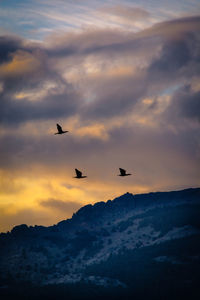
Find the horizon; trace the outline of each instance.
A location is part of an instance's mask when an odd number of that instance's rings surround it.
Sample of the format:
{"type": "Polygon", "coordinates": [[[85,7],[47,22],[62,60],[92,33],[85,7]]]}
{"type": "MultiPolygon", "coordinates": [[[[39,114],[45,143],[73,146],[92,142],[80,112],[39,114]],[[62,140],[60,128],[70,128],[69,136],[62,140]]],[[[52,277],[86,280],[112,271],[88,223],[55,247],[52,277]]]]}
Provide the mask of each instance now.
{"type": "Polygon", "coordinates": [[[158,5],[157,0],[147,0],[81,1],[74,2],[61,0],[39,1],[12,0],[0,2],[0,144],[0,232],[8,231],[18,224],[40,224],[44,226],[57,223],[64,218],[68,218],[82,206],[112,199],[129,191],[134,194],[179,190],[197,187],[200,181],[200,130],[200,84],[199,41],[200,19],[200,1],[176,1],[168,0],[158,5]],[[80,181],[75,178],[75,167],[88,177],[80,181]],[[119,167],[125,169],[131,176],[119,177],[119,167]],[[56,135],[56,124],[60,124],[66,133],[56,135]]]}
{"type": "Polygon", "coordinates": [[[38,224],[32,224],[28,225],[24,223],[22,224],[17,224],[9,230],[5,232],[0,232],[0,234],[5,233],[10,233],[13,229],[14,228],[22,225],[26,225],[28,228],[35,227],[40,227],[40,226],[48,228],[49,227],[53,226],[57,226],[60,222],[69,220],[73,218],[74,214],[75,214],[82,208],[88,205],[94,206],[95,204],[102,203],[106,203],[109,201],[113,201],[126,195],[129,194],[133,196],[145,196],[145,195],[161,193],[182,192],[190,190],[196,190],[200,189],[200,187],[191,187],[193,188],[188,188],[179,190],[167,191],[161,191],[151,192],[139,194],[133,194],[129,192],[127,192],[115,198],[106,200],[105,201],[101,201],[93,203],[89,203],[85,205],[82,206],[74,212],[73,212],[71,217],[61,220],[60,220],[55,224],[44,225],[38,224]]]}

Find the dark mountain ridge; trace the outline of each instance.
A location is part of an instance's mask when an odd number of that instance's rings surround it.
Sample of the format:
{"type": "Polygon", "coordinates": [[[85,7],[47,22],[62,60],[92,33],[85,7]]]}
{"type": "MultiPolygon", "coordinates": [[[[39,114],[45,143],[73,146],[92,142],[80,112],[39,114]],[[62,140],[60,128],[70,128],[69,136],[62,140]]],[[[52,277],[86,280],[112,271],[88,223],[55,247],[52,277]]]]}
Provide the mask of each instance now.
{"type": "MultiPolygon", "coordinates": [[[[106,202],[101,201],[94,204],[89,204],[82,207],[75,213],[73,214],[72,218],[61,221],[58,224],[46,227],[47,226],[28,226],[25,224],[17,225],[9,232],[7,234],[17,235],[24,234],[28,234],[39,232],[44,233],[49,230],[56,229],[60,230],[65,229],[70,229],[76,224],[84,221],[91,222],[95,222],[103,216],[114,215],[120,211],[120,214],[125,214],[134,209],[136,214],[139,209],[150,208],[154,206],[175,205],[183,204],[183,202],[190,203],[190,202],[194,203],[195,200],[198,201],[200,197],[200,188],[190,188],[184,190],[164,192],[154,192],[142,194],[138,194],[134,195],[128,192],[118,197],[113,200],[109,200],[106,202]]],[[[0,238],[5,237],[6,233],[0,233],[0,238]]]]}

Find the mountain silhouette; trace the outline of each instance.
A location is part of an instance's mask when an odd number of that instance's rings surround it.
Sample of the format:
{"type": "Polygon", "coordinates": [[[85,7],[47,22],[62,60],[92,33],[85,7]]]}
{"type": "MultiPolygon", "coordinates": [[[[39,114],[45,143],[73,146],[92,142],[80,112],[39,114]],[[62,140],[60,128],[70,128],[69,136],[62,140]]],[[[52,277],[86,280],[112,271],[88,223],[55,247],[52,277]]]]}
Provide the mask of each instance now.
{"type": "Polygon", "coordinates": [[[70,219],[64,220],[55,225],[47,227],[43,226],[28,226],[24,224],[14,227],[10,232],[0,234],[0,299],[122,299],[197,299],[200,294],[199,286],[200,270],[200,188],[179,191],[161,192],[135,195],[127,193],[115,199],[84,206],[77,211],[70,219]]]}

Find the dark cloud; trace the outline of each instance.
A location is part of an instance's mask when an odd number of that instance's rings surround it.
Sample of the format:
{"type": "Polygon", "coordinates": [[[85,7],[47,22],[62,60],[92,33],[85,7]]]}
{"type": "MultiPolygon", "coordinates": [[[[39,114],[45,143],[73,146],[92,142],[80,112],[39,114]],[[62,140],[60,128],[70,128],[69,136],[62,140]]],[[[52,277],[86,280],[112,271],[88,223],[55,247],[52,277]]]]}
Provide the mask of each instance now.
{"type": "Polygon", "coordinates": [[[187,37],[184,41],[184,39],[177,41],[171,41],[166,43],[163,47],[160,58],[157,60],[153,61],[153,62],[150,67],[149,70],[151,73],[158,72],[166,73],[173,72],[178,70],[185,65],[190,61],[191,55],[190,50],[187,44],[187,37]]]}
{"type": "MultiPolygon", "coordinates": [[[[99,118],[103,119],[128,113],[134,105],[144,97],[156,95],[169,88],[171,84],[178,84],[185,79],[199,73],[199,47],[198,30],[200,22],[199,16],[193,18],[183,19],[162,23],[140,33],[126,33],[115,30],[97,30],[76,34],[68,34],[54,40],[48,47],[27,43],[23,50],[31,52],[32,56],[39,61],[39,67],[28,73],[12,75],[6,79],[4,74],[4,90],[1,96],[1,121],[6,124],[17,124],[31,120],[50,119],[69,116],[79,112],[83,120],[89,118],[94,119],[99,118]],[[62,70],[56,69],[56,65],[62,64],[62,60],[65,56],[68,61],[63,61],[63,65],[69,66],[75,62],[74,57],[78,62],[76,69],[86,58],[92,55],[98,60],[104,60],[104,65],[109,65],[110,54],[116,61],[126,54],[130,62],[128,66],[134,70],[134,74],[119,76],[109,76],[102,70],[101,75],[93,79],[86,79],[83,91],[90,91],[95,95],[94,100],[85,103],[84,99],[80,102],[80,94],[63,77],[62,70]],[[36,93],[45,88],[44,83],[49,80],[55,82],[58,88],[37,101],[30,101],[26,98],[16,102],[15,93],[31,90],[36,93]],[[144,66],[140,64],[135,68],[134,62],[136,57],[139,61],[146,60],[148,51],[154,52],[161,46],[161,51],[149,57],[144,66]]],[[[22,42],[16,41],[9,38],[4,38],[3,58],[11,52],[15,54],[21,48],[22,42]]]]}
{"type": "MultiPolygon", "coordinates": [[[[7,231],[5,230],[10,230],[15,226],[22,224],[33,225],[52,225],[52,217],[48,216],[46,212],[42,212],[34,209],[23,209],[18,211],[14,214],[8,214],[4,209],[0,208],[1,219],[1,223],[0,232],[7,231]]],[[[59,220],[55,220],[55,222],[58,221],[59,220]]]]}
{"type": "Polygon", "coordinates": [[[0,36],[0,64],[10,61],[12,58],[12,56],[11,55],[16,51],[22,48],[22,41],[20,38],[16,37],[14,37],[0,36]]]}
{"type": "Polygon", "coordinates": [[[95,119],[105,119],[126,114],[130,112],[130,111],[139,100],[143,96],[145,96],[147,90],[147,86],[145,84],[145,78],[143,73],[138,70],[138,74],[134,76],[130,75],[124,78],[108,78],[104,80],[103,78],[99,80],[99,84],[97,88],[96,87],[97,93],[96,100],[92,103],[88,104],[83,111],[83,117],[84,114],[90,118],[95,119]]]}
{"type": "Polygon", "coordinates": [[[17,126],[22,123],[33,120],[45,120],[54,118],[67,117],[74,114],[79,104],[78,103],[80,98],[78,92],[74,89],[72,85],[63,80],[62,75],[57,72],[53,69],[45,52],[39,45],[29,43],[24,47],[19,43],[13,41],[13,43],[16,47],[11,47],[11,38],[4,38],[4,51],[2,57],[5,61],[6,54],[10,59],[1,64],[0,65],[0,82],[2,85],[2,89],[0,92],[1,101],[0,102],[0,121],[3,126],[17,126]],[[53,86],[46,90],[46,85],[49,84],[53,86]],[[34,96],[37,100],[33,100],[34,96]]]}
{"type": "Polygon", "coordinates": [[[185,116],[193,119],[197,119],[200,123],[200,90],[199,92],[193,93],[187,92],[183,95],[181,108],[182,111],[185,116]]]}
{"type": "Polygon", "coordinates": [[[82,205],[79,203],[70,201],[66,201],[66,202],[61,200],[53,199],[48,199],[46,200],[40,201],[40,205],[41,205],[48,208],[55,209],[59,210],[66,213],[71,214],[79,209],[82,205]]]}
{"type": "Polygon", "coordinates": [[[159,57],[153,61],[149,67],[148,71],[151,76],[156,79],[164,79],[168,77],[173,79],[179,76],[183,79],[183,76],[187,78],[187,77],[197,75],[200,70],[200,62],[199,57],[197,53],[200,49],[199,41],[196,33],[192,33],[190,34],[186,34],[180,37],[176,40],[167,40],[162,47],[161,53],[159,57]]]}
{"type": "Polygon", "coordinates": [[[51,42],[45,47],[38,44],[22,42],[3,37],[2,60],[10,56],[14,59],[18,55],[26,59],[27,52],[30,56],[31,61],[24,73],[12,72],[8,74],[4,71],[1,76],[4,90],[1,96],[1,121],[7,125],[18,124],[32,120],[44,120],[71,116],[77,113],[84,119],[104,119],[129,113],[136,103],[145,97],[156,95],[169,88],[171,84],[178,84],[185,79],[198,74],[200,66],[198,53],[199,47],[198,29],[200,25],[200,17],[191,18],[162,23],[138,33],[127,33],[115,30],[96,30],[75,34],[69,33],[58,38],[53,35],[51,42]],[[91,56],[96,63],[103,61],[101,73],[96,79],[80,73],[78,80],[83,81],[82,89],[78,89],[62,77],[65,70],[74,68],[79,69],[91,56]],[[26,98],[16,101],[15,94],[32,90],[32,93],[39,93],[48,81],[54,82],[56,86],[55,90],[50,90],[46,96],[42,95],[38,101],[33,102],[26,98]],[[121,62],[124,56],[124,61],[128,60],[127,66],[133,70],[133,74],[123,74],[122,76],[108,75],[103,66],[112,66],[112,62],[121,62]],[[95,95],[93,100],[88,102],[84,99],[80,101],[81,92],[85,93],[89,92],[95,95]]]}
{"type": "Polygon", "coordinates": [[[76,111],[78,103],[79,98],[78,94],[72,90],[66,88],[61,94],[51,95],[46,96],[46,97],[39,101],[30,101],[25,99],[15,100],[9,98],[11,97],[2,97],[0,105],[0,119],[2,123],[6,126],[15,126],[27,121],[36,120],[45,120],[66,117],[73,115],[76,111]]]}
{"type": "Polygon", "coordinates": [[[116,54],[129,52],[135,48],[137,49],[140,42],[139,40],[133,44],[133,40],[135,40],[133,33],[128,33],[117,30],[111,29],[101,29],[97,30],[89,30],[84,32],[78,33],[70,33],[64,34],[59,37],[53,35],[45,49],[49,57],[56,58],[69,57],[71,58],[76,57],[78,61],[82,60],[88,55],[98,55],[110,58],[116,54]]]}
{"type": "Polygon", "coordinates": [[[193,91],[190,85],[185,85],[177,90],[173,96],[172,100],[170,105],[166,111],[165,114],[172,123],[173,121],[178,122],[176,121],[182,122],[183,117],[184,118],[188,118],[189,120],[198,121],[200,122],[200,91],[193,91]]]}

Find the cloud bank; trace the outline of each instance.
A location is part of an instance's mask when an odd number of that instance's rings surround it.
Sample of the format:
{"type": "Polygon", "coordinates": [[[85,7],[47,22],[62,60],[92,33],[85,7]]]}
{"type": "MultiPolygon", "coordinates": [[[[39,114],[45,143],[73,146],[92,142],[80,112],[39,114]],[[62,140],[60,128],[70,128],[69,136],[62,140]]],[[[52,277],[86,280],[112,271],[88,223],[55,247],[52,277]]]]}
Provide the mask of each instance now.
{"type": "MultiPolygon", "coordinates": [[[[78,32],[71,32],[50,35],[44,42],[36,42],[15,36],[5,35],[0,37],[0,113],[1,133],[0,159],[2,179],[7,175],[13,183],[13,189],[4,182],[4,191],[1,202],[5,215],[9,213],[7,198],[12,203],[16,201],[14,210],[19,214],[22,209],[31,209],[25,197],[29,195],[32,205],[39,210],[42,206],[42,211],[56,208],[58,215],[61,207],[66,207],[70,214],[77,205],[72,203],[86,203],[113,198],[121,193],[129,191],[134,193],[148,191],[176,189],[198,185],[200,177],[198,165],[200,156],[199,111],[199,103],[200,88],[199,81],[200,61],[199,57],[200,49],[199,36],[200,16],[193,16],[176,19],[158,24],[137,32],[108,28],[101,29],[91,28],[78,32]],[[73,179],[74,168],[82,169],[88,176],[87,182],[78,183],[73,179]],[[135,174],[122,183],[117,176],[119,166],[135,174]],[[56,122],[60,124],[70,132],[64,136],[54,136],[56,122]],[[33,192],[38,184],[38,194],[33,192]],[[41,199],[48,199],[41,203],[41,199]]],[[[125,11],[117,7],[111,8],[112,13],[129,18],[132,13],[141,18],[150,16],[144,11],[125,11]]],[[[51,224],[52,214],[43,224],[51,224]]]]}

